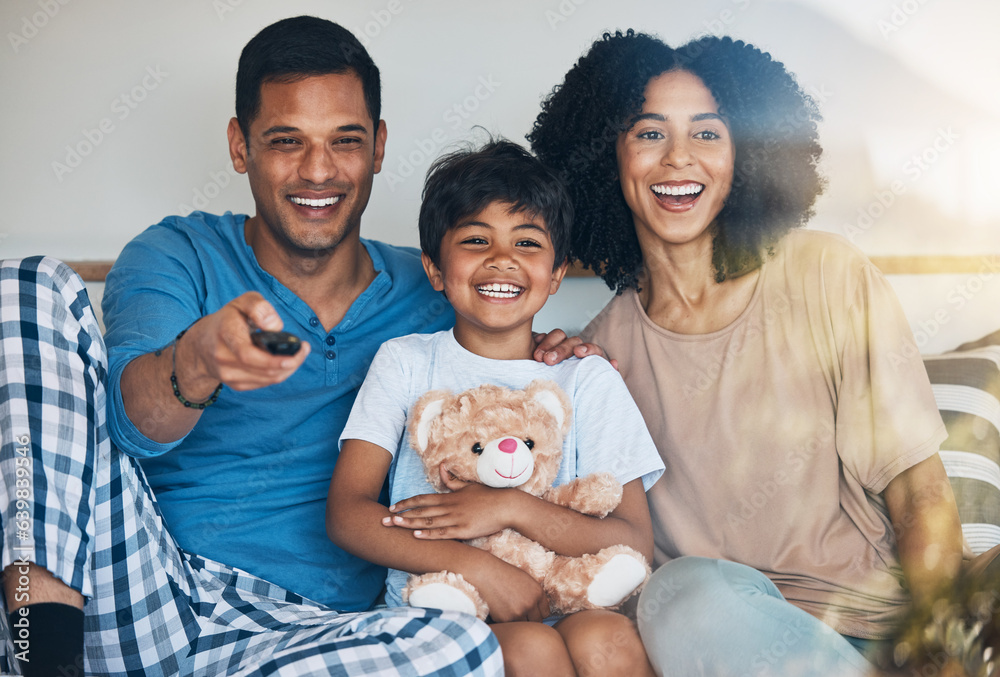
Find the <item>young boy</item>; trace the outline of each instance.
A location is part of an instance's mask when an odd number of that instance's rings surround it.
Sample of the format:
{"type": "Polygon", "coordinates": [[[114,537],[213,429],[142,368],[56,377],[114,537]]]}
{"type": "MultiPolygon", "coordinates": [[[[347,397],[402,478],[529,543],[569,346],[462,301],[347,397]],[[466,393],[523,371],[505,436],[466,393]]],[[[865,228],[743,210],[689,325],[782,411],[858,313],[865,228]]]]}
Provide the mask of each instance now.
{"type": "Polygon", "coordinates": [[[637,408],[616,371],[601,357],[586,357],[548,366],[533,361],[532,320],[565,275],[572,213],[569,198],[560,179],[515,143],[494,141],[477,151],[461,151],[438,159],[428,174],[419,219],[422,259],[432,286],[445,294],[457,314],[454,329],[429,335],[411,335],[383,343],[371,366],[341,438],[341,449],[328,496],[327,531],[339,546],[367,560],[389,567],[386,603],[402,606],[401,593],[409,574],[446,570],[459,573],[475,587],[490,607],[492,626],[503,650],[507,674],[574,675],[577,671],[630,675],[652,674],[634,624],[620,613],[590,609],[561,618],[552,626],[541,623],[551,613],[540,585],[522,571],[461,541],[512,528],[558,553],[575,556],[622,542],[652,558],[652,533],[645,493],[664,469],[637,408]],[[416,454],[409,446],[405,428],[410,407],[428,390],[445,389],[458,392],[487,383],[521,389],[537,377],[555,381],[572,400],[574,413],[556,485],[598,471],[612,471],[625,487],[620,506],[602,520],[545,502],[518,489],[499,489],[456,481],[441,469],[450,493],[435,494],[416,454]],[[379,504],[379,494],[388,475],[391,507],[379,504]],[[552,523],[566,524],[568,528],[552,530],[552,523]]]}

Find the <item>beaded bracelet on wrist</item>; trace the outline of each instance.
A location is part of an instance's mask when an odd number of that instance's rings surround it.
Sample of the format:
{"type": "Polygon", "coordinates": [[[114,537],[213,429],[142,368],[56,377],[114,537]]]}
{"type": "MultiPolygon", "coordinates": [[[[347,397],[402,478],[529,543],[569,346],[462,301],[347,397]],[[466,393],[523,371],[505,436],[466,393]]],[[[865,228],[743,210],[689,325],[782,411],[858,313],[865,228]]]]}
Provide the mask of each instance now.
{"type": "Polygon", "coordinates": [[[216,402],[224,385],[220,382],[216,389],[208,399],[199,403],[188,400],[180,393],[176,375],[176,354],[177,344],[181,337],[186,333],[187,329],[183,329],[168,346],[154,352],[158,357],[168,347],[173,346],[172,351],[172,369],[170,377],[171,385],[173,393],[177,400],[185,407],[198,410],[202,410],[216,402]]]}

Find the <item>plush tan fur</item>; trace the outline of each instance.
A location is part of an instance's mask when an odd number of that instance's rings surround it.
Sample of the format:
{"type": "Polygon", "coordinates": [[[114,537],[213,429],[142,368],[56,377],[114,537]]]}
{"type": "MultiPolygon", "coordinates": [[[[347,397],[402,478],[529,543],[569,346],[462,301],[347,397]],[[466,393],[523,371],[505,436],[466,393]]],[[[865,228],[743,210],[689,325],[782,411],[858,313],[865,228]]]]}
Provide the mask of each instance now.
{"type": "MultiPolygon", "coordinates": [[[[455,395],[446,391],[427,392],[413,408],[408,425],[411,445],[421,457],[429,480],[438,492],[447,491],[438,474],[441,462],[462,481],[484,481],[480,474],[496,472],[491,464],[485,472],[482,465],[494,457],[504,461],[515,456],[497,453],[498,440],[511,440],[504,443],[509,450],[515,440],[532,440],[530,454],[534,464],[529,480],[516,487],[548,501],[603,518],[619,505],[623,488],[611,473],[600,473],[576,479],[555,489],[551,487],[560,465],[563,439],[570,427],[572,411],[569,399],[554,382],[535,380],[523,390],[512,390],[487,384],[455,395]],[[472,448],[478,443],[484,451],[477,453],[472,448]]],[[[623,544],[580,557],[562,557],[508,528],[493,535],[469,542],[528,572],[547,592],[553,612],[564,614],[587,608],[614,608],[639,591],[650,571],[644,556],[623,544]],[[620,577],[623,562],[626,577],[639,578],[618,600],[602,606],[591,601],[593,581],[615,556],[619,556],[605,574],[604,581],[620,577]]],[[[456,574],[440,572],[411,577],[404,593],[405,600],[417,589],[431,583],[454,582],[456,574]]],[[[454,585],[473,601],[479,617],[485,620],[489,608],[468,582],[458,576],[461,582],[454,585]]],[[[518,445],[518,469],[529,445],[518,445]]],[[[567,527],[553,523],[553,530],[567,527]]]]}

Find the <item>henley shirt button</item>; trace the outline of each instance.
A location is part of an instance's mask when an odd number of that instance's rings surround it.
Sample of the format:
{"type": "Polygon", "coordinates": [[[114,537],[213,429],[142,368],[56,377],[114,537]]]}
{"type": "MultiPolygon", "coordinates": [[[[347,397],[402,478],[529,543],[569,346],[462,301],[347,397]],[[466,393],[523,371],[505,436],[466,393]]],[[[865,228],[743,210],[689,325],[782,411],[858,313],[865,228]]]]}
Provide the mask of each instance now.
{"type": "Polygon", "coordinates": [[[326,344],[333,346],[335,342],[335,338],[332,336],[327,336],[326,340],[326,344]]]}
{"type": "Polygon", "coordinates": [[[326,352],[326,357],[331,360],[335,358],[336,353],[332,350],[330,350],[326,352]]]}
{"type": "Polygon", "coordinates": [[[318,318],[314,317],[309,320],[309,324],[313,327],[319,326],[319,322],[318,318]]]}

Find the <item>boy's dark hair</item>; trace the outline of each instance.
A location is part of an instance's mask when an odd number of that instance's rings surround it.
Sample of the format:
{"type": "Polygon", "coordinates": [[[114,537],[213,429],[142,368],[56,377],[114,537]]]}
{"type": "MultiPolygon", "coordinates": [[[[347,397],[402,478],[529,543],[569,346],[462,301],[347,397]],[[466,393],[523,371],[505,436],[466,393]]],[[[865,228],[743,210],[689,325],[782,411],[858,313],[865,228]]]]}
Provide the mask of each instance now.
{"type": "Polygon", "coordinates": [[[479,149],[465,149],[442,156],[433,163],[426,176],[418,222],[421,248],[435,264],[439,265],[440,247],[444,235],[466,218],[497,202],[511,204],[513,212],[526,212],[544,220],[555,252],[555,266],[562,264],[568,257],[570,233],[573,220],[572,204],[565,186],[559,176],[519,145],[503,139],[489,141],[479,149]]]}
{"type": "Polygon", "coordinates": [[[735,147],[733,186],[716,221],[713,261],[718,282],[759,268],[767,251],[791,229],[804,224],[812,215],[813,203],[825,185],[816,168],[822,151],[818,141],[819,110],[783,65],[752,45],[726,37],[705,37],[673,50],[653,36],[630,31],[604,34],[575,65],[545,101],[528,138],[536,155],[566,179],[578,217],[573,231],[572,256],[600,274],[611,289],[637,288],[643,260],[631,213],[619,186],[616,149],[617,136],[630,127],[644,102],[645,87],[652,78],[672,70],[685,70],[699,77],[712,94],[731,131],[735,147]]]}
{"type": "Polygon", "coordinates": [[[379,70],[364,47],[350,31],[328,20],[307,16],[300,16],[279,21],[264,28],[246,44],[240,56],[236,81],[236,116],[244,137],[248,139],[250,125],[259,112],[261,97],[261,86],[266,82],[292,82],[312,76],[353,72],[361,79],[367,108],[375,129],[380,118],[381,91],[379,70]]]}

